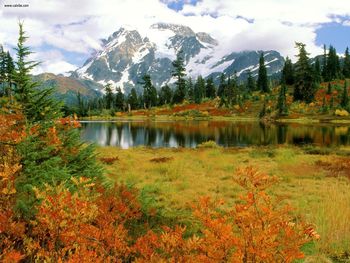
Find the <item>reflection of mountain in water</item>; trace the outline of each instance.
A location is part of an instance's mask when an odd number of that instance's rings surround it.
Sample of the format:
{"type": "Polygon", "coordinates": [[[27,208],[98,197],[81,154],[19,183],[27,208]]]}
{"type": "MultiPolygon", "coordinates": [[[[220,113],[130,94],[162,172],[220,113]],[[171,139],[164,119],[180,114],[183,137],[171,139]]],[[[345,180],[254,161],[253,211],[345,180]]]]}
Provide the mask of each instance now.
{"type": "Polygon", "coordinates": [[[226,147],[233,146],[240,146],[242,147],[254,145],[287,144],[299,145],[306,144],[314,144],[322,146],[327,146],[350,145],[350,129],[346,126],[322,125],[285,124],[277,125],[264,125],[257,122],[236,122],[214,121],[188,121],[166,122],[146,122],[86,122],[82,123],[82,135],[83,139],[94,142],[102,146],[119,146],[123,148],[133,147],[143,145],[154,147],[195,147],[199,144],[208,140],[212,140],[221,145],[226,147]]]}

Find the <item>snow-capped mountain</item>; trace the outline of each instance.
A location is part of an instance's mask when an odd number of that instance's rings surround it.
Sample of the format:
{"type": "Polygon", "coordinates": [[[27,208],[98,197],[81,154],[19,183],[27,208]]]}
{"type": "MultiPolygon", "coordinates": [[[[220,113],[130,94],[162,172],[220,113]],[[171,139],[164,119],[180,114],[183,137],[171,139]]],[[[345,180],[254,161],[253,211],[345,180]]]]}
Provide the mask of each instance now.
{"type": "MultiPolygon", "coordinates": [[[[194,78],[201,74],[204,77],[211,76],[216,79],[222,71],[230,77],[236,72],[239,79],[244,79],[249,69],[253,75],[257,75],[259,56],[261,51],[255,51],[233,52],[228,49],[224,56],[219,42],[205,32],[195,32],[190,28],[186,26],[173,24],[159,23],[151,26],[145,35],[141,35],[136,29],[124,27],[115,32],[107,39],[102,41],[102,49],[98,51],[89,59],[75,72],[80,78],[93,80],[101,84],[111,83],[114,87],[118,86],[127,92],[132,86],[139,86],[143,75],[150,74],[154,85],[160,87],[165,84],[173,82],[172,75],[172,62],[175,58],[178,51],[182,50],[185,62],[187,74],[194,78]]],[[[284,63],[283,57],[277,51],[264,51],[265,60],[268,74],[271,75],[281,70],[284,63]]]]}

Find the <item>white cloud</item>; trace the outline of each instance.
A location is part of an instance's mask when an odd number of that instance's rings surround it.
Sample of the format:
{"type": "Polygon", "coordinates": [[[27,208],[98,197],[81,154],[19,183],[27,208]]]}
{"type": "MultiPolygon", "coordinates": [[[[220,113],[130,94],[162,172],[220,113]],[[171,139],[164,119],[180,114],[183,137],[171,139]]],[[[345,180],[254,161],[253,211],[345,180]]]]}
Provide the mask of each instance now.
{"type": "Polygon", "coordinates": [[[69,63],[64,60],[64,57],[61,52],[56,50],[51,51],[32,53],[30,59],[40,62],[40,64],[30,73],[34,74],[38,74],[44,72],[52,73],[57,74],[63,73],[77,69],[77,66],[69,63]]]}
{"type": "MultiPolygon", "coordinates": [[[[157,22],[179,23],[190,26],[196,32],[203,31],[211,34],[222,43],[221,50],[223,54],[228,50],[265,49],[275,49],[293,58],[295,53],[294,42],[299,41],[306,43],[308,51],[314,55],[322,52],[321,48],[316,46],[315,41],[316,36],[315,31],[322,23],[339,20],[339,16],[350,16],[350,6],[347,0],[338,0],[334,1],[324,0],[263,0],[202,0],[195,5],[185,4],[183,10],[179,12],[169,9],[166,4],[173,1],[169,0],[145,0],[141,1],[131,0],[71,0],[22,0],[31,6],[24,8],[8,8],[0,7],[0,22],[1,28],[0,41],[5,43],[7,47],[16,43],[17,39],[17,21],[22,18],[25,22],[25,29],[30,36],[29,45],[36,47],[46,44],[69,51],[88,54],[94,49],[100,48],[100,39],[107,37],[121,26],[127,24],[135,27],[145,36],[150,25],[157,22]]],[[[65,70],[75,66],[64,62],[64,56],[59,59],[50,60],[42,70],[49,69],[56,72],[60,72],[60,67],[65,70]]],[[[5,4],[17,3],[21,0],[3,0],[5,4]]],[[[41,60],[49,60],[48,53],[42,53],[41,60]]]]}

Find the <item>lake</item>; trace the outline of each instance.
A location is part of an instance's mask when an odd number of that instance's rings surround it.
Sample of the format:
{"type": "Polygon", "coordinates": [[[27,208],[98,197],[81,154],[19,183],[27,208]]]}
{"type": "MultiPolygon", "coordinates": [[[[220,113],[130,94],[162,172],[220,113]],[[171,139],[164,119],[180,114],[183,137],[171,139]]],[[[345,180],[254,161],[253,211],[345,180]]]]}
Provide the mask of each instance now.
{"type": "Polygon", "coordinates": [[[258,122],[240,122],[218,121],[120,121],[116,122],[106,121],[83,121],[81,129],[82,138],[86,141],[93,142],[101,146],[115,146],[123,148],[127,148],[139,146],[162,147],[183,147],[192,148],[201,143],[211,140],[224,147],[240,147],[283,144],[296,145],[302,145],[311,144],[317,146],[331,147],[336,146],[350,145],[350,126],[331,124],[299,124],[297,123],[264,125],[258,122]]]}

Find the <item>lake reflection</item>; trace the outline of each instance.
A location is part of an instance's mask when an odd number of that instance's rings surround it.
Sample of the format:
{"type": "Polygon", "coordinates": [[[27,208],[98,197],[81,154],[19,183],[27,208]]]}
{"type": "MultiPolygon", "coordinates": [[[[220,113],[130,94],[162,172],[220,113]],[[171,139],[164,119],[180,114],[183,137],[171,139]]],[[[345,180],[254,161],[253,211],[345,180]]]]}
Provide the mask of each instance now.
{"type": "Polygon", "coordinates": [[[350,145],[350,131],[349,126],[344,126],[328,124],[292,124],[264,125],[258,122],[239,122],[217,121],[178,121],[174,122],[168,121],[143,121],[139,122],[135,121],[125,122],[82,122],[82,138],[87,141],[94,142],[102,146],[118,146],[122,148],[128,148],[143,145],[153,147],[195,147],[199,144],[206,141],[211,140],[224,147],[238,146],[242,147],[258,145],[267,145],[286,144],[299,145],[310,144],[327,147],[331,146],[350,145]]]}

